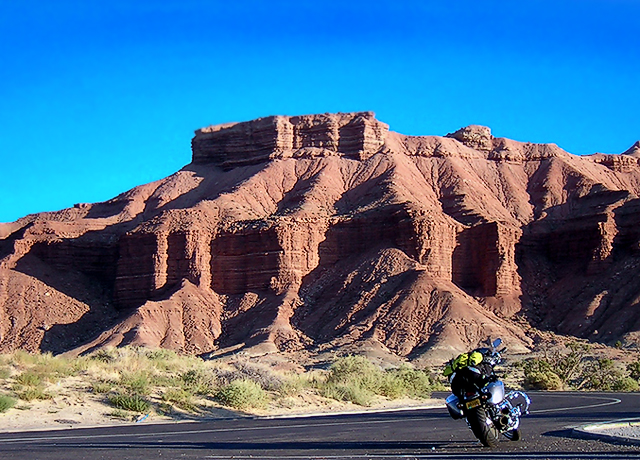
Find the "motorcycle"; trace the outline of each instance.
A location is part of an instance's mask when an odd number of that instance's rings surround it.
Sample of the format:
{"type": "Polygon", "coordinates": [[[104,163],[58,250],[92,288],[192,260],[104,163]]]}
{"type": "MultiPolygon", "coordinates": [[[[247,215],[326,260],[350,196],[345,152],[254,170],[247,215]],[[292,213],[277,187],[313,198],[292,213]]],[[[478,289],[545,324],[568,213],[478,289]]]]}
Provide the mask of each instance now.
{"type": "Polygon", "coordinates": [[[513,442],[521,439],[520,422],[521,417],[529,413],[530,399],[523,391],[511,391],[505,394],[505,384],[494,374],[494,367],[501,362],[501,355],[506,349],[497,350],[502,343],[502,339],[497,339],[491,343],[491,348],[481,348],[476,351],[482,354],[481,366],[469,365],[454,369],[449,379],[452,389],[452,394],[446,398],[446,406],[450,415],[454,419],[464,418],[474,435],[486,447],[496,447],[499,441],[500,433],[513,442]]]}

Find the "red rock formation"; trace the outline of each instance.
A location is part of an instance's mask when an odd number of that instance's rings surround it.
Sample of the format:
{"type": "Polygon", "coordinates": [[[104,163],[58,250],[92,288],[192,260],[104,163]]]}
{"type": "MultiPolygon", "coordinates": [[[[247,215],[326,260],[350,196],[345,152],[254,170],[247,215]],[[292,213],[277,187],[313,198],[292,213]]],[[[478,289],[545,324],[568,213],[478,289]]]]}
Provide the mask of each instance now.
{"type": "Polygon", "coordinates": [[[604,341],[640,341],[640,283],[633,275],[640,266],[640,174],[635,147],[620,155],[574,156],[551,144],[530,144],[494,137],[486,126],[469,126],[446,136],[406,136],[392,132],[369,112],[288,117],[278,116],[200,129],[193,138],[193,162],[169,178],[138,187],[104,203],[83,204],[58,212],[33,215],[0,227],[0,349],[26,348],[59,351],[130,343],[202,353],[240,344],[264,352],[368,343],[414,359],[425,354],[445,356],[493,335],[502,335],[513,349],[526,349],[532,342],[519,325],[526,320],[532,326],[604,341]]]}

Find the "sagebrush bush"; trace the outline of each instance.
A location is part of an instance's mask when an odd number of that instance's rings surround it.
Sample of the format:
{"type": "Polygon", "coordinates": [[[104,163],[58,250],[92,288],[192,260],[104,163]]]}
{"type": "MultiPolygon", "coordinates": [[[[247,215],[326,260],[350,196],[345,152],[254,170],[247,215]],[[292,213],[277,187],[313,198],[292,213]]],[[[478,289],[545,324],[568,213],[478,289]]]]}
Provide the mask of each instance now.
{"type": "Polygon", "coordinates": [[[320,390],[322,396],[339,401],[347,401],[362,406],[369,406],[372,402],[374,395],[372,391],[357,385],[351,385],[343,383],[330,383],[322,386],[320,390]]]}
{"type": "Polygon", "coordinates": [[[237,380],[249,380],[254,382],[259,385],[262,389],[270,391],[278,391],[283,382],[282,378],[274,373],[267,367],[258,364],[246,362],[237,362],[233,364],[235,369],[215,368],[211,369],[219,386],[225,386],[237,380]]]}
{"type": "Polygon", "coordinates": [[[366,406],[371,404],[374,395],[381,394],[383,387],[389,394],[393,393],[393,383],[385,381],[384,371],[363,356],[355,356],[351,355],[337,359],[330,367],[326,379],[320,383],[320,395],[333,399],[352,402],[356,404],[366,406]]]}
{"type": "Polygon", "coordinates": [[[268,401],[267,395],[260,385],[251,380],[244,379],[234,381],[224,386],[215,392],[214,399],[226,406],[238,409],[259,408],[265,407],[268,401]]]}
{"type": "MultiPolygon", "coordinates": [[[[403,365],[396,369],[392,369],[386,372],[389,376],[389,380],[397,382],[395,385],[397,388],[397,397],[409,396],[419,398],[429,398],[435,385],[435,381],[430,375],[428,371],[414,369],[406,365],[403,365]]],[[[385,396],[391,397],[389,394],[385,396]]]]}

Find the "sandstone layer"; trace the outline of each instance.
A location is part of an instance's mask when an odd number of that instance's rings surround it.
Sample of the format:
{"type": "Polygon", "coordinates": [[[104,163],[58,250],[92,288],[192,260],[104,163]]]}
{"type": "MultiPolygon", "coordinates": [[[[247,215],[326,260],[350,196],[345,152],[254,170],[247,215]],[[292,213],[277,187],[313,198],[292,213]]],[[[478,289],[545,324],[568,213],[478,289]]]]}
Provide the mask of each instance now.
{"type": "Polygon", "coordinates": [[[104,203],[82,204],[57,212],[36,214],[0,226],[0,350],[87,351],[99,346],[133,344],[164,347],[191,353],[206,353],[229,347],[265,352],[326,349],[368,343],[402,357],[445,356],[499,334],[513,350],[525,350],[532,345],[538,328],[609,343],[619,340],[640,343],[640,279],[634,276],[640,265],[640,143],[621,154],[571,155],[553,144],[534,144],[493,137],[489,128],[473,125],[444,136],[407,136],[391,131],[370,112],[289,117],[277,116],[199,129],[192,141],[192,162],[166,179],[137,187],[104,203]]]}

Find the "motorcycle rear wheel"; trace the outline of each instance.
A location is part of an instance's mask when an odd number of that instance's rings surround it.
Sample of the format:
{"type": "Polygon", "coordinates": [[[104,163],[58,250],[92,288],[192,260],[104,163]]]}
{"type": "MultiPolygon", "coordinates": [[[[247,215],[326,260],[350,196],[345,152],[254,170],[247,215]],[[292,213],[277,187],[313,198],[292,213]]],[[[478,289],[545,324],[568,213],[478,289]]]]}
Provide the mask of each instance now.
{"type": "Polygon", "coordinates": [[[484,407],[481,406],[472,410],[467,413],[467,420],[472,431],[476,437],[484,446],[491,447],[497,447],[499,440],[499,431],[488,416],[484,407]]]}

